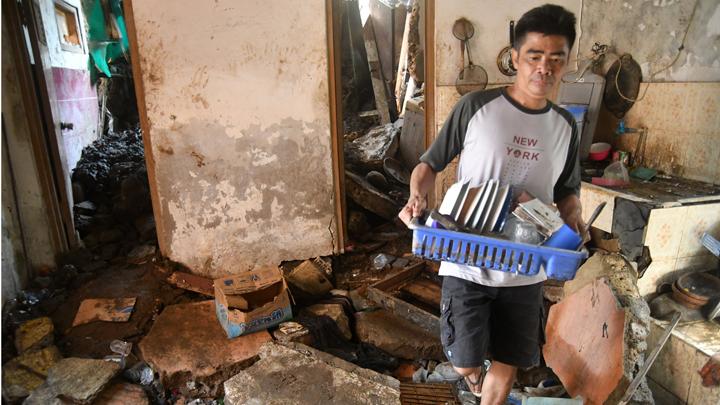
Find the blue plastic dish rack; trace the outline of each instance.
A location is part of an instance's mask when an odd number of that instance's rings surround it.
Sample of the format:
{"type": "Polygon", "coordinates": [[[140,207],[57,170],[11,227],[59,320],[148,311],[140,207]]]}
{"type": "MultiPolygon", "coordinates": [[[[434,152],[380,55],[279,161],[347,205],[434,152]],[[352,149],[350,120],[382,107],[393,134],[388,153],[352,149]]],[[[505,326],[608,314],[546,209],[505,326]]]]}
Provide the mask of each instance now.
{"type": "Polygon", "coordinates": [[[526,244],[477,235],[421,226],[414,227],[412,248],[413,254],[433,260],[444,261],[530,276],[538,274],[542,264],[548,277],[557,280],[569,280],[573,279],[581,261],[588,256],[587,252],[581,252],[526,244]]]}

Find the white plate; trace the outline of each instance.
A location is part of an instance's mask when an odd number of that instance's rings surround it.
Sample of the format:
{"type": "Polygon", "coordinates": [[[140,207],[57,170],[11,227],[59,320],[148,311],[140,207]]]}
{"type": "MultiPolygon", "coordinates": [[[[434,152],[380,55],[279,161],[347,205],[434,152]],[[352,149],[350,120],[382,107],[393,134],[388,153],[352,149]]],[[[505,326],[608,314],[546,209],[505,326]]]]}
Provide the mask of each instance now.
{"type": "Polygon", "coordinates": [[[464,226],[469,222],[477,204],[481,196],[482,186],[478,187],[470,187],[468,190],[466,199],[462,209],[460,213],[458,222],[464,226]]]}
{"type": "Polygon", "coordinates": [[[487,199],[482,211],[480,219],[477,223],[475,228],[479,231],[483,230],[486,223],[487,223],[490,212],[493,206],[498,189],[498,180],[489,180],[489,187],[487,199]]]}
{"type": "Polygon", "coordinates": [[[505,205],[508,194],[509,188],[507,185],[500,187],[500,188],[495,199],[489,218],[483,229],[483,232],[489,232],[493,230],[500,216],[505,205]]]}
{"type": "Polygon", "coordinates": [[[480,198],[478,203],[473,211],[472,216],[470,222],[467,226],[471,228],[475,228],[481,218],[484,207],[487,201],[487,199],[491,185],[489,181],[483,183],[482,186],[480,198]]]}
{"type": "Polygon", "coordinates": [[[463,183],[452,211],[451,217],[457,222],[460,222],[460,216],[468,194],[469,188],[469,183],[463,183]]]}
{"type": "Polygon", "coordinates": [[[438,212],[444,215],[451,215],[456,201],[461,190],[464,184],[459,182],[450,186],[448,190],[447,190],[440,206],[438,212]]]}

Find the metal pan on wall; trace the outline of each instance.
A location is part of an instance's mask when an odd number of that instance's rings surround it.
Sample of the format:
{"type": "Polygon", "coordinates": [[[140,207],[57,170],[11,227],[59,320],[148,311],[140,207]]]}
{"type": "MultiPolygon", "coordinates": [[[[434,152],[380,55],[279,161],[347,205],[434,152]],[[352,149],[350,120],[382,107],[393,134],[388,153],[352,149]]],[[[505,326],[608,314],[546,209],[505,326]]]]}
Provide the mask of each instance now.
{"type": "Polygon", "coordinates": [[[487,73],[484,68],[473,63],[471,57],[468,41],[474,34],[474,27],[471,22],[464,18],[456,20],[453,26],[453,35],[461,41],[461,50],[467,52],[468,60],[468,64],[459,74],[456,80],[456,89],[459,94],[463,95],[473,91],[486,89],[488,78],[487,73]]]}

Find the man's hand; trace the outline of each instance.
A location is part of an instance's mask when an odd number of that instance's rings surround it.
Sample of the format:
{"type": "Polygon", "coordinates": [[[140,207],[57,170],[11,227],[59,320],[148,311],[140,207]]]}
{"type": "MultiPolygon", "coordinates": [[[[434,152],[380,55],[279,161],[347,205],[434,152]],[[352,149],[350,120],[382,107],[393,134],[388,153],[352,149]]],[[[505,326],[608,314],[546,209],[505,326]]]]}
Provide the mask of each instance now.
{"type": "Polygon", "coordinates": [[[398,216],[408,227],[413,217],[420,217],[427,206],[427,201],[426,196],[431,189],[435,180],[436,174],[428,164],[421,162],[414,169],[411,175],[410,186],[410,196],[408,201],[398,215],[398,216]]]}
{"type": "Polygon", "coordinates": [[[565,223],[580,234],[584,238],[587,231],[586,226],[582,218],[582,209],[580,201],[577,195],[572,194],[565,197],[556,204],[562,218],[565,223]]]}
{"type": "Polygon", "coordinates": [[[411,218],[422,216],[423,212],[427,206],[427,202],[425,196],[415,195],[411,195],[408,201],[399,213],[398,216],[406,225],[410,225],[411,218]]]}

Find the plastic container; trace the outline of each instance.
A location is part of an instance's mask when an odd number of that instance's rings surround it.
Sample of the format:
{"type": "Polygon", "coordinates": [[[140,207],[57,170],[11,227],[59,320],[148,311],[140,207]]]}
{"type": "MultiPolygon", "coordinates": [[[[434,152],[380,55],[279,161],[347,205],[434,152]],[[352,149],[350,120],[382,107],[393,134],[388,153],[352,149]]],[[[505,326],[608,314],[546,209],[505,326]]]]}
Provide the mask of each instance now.
{"type": "Polygon", "coordinates": [[[607,159],[609,155],[611,148],[611,144],[602,142],[600,143],[596,143],[592,144],[590,148],[589,159],[596,161],[602,161],[607,159]]]}
{"type": "Polygon", "coordinates": [[[582,244],[582,237],[570,227],[564,224],[561,228],[551,235],[549,239],[543,243],[543,246],[562,249],[575,250],[582,244]]]}
{"type": "Polygon", "coordinates": [[[587,258],[587,253],[563,249],[519,243],[483,236],[419,226],[414,227],[412,249],[414,254],[433,260],[444,261],[530,276],[538,274],[542,264],[548,277],[558,280],[568,280],[573,279],[578,267],[583,259],[587,258]]]}

